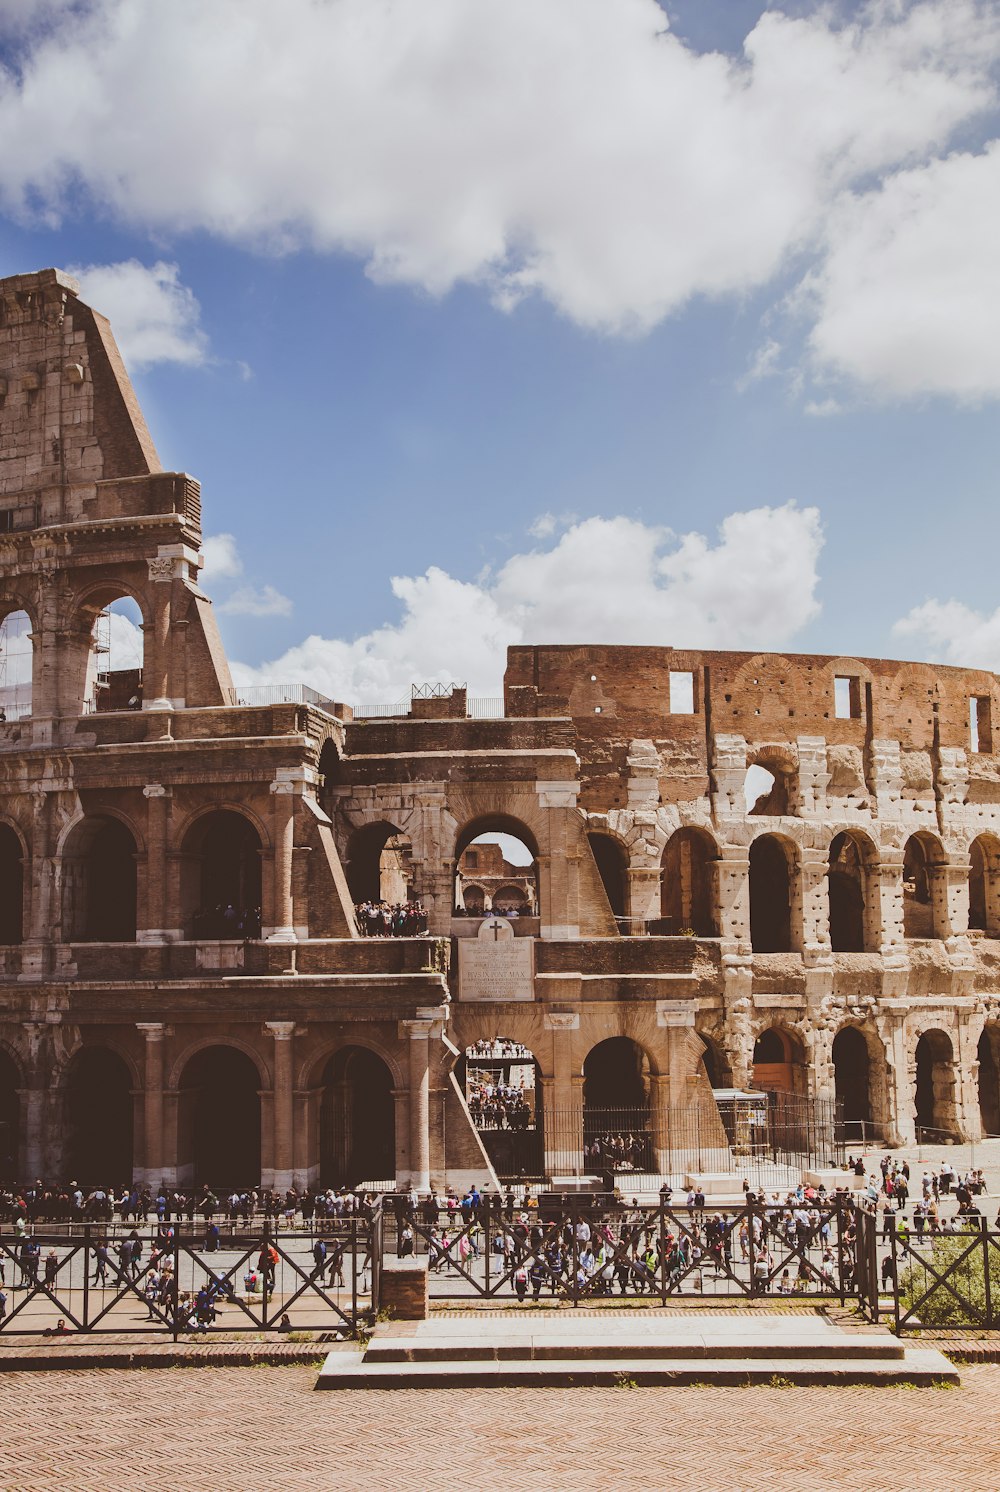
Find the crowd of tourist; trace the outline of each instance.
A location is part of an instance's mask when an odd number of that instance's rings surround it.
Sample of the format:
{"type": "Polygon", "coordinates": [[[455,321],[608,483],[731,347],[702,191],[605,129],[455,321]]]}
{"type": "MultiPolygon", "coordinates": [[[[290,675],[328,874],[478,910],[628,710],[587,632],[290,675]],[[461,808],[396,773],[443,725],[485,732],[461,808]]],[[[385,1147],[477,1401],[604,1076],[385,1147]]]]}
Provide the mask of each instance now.
{"type": "Polygon", "coordinates": [[[22,1187],[0,1187],[0,1226],[6,1224],[22,1235],[35,1225],[86,1223],[160,1227],[186,1223],[191,1228],[204,1225],[207,1245],[210,1249],[218,1225],[251,1227],[265,1223],[321,1229],[325,1223],[352,1216],[370,1217],[375,1203],[375,1195],[346,1189],[290,1189],[282,1193],[261,1188],[237,1189],[218,1195],[207,1186],[185,1190],[171,1186],[99,1186],[85,1190],[74,1181],[64,1185],[46,1185],[40,1180],[22,1187]]]}
{"type": "Polygon", "coordinates": [[[470,1070],[467,1085],[469,1110],[474,1124],[480,1130],[526,1130],[533,1124],[533,1111],[523,1088],[497,1081],[488,1073],[470,1070]]]}
{"type": "Polygon", "coordinates": [[[609,1132],[584,1139],[584,1166],[586,1171],[596,1174],[607,1172],[649,1172],[654,1169],[651,1137],[647,1134],[621,1133],[609,1132]]]}
{"type": "Polygon", "coordinates": [[[217,904],[214,908],[196,910],[192,920],[192,934],[195,941],[255,940],[260,938],[262,922],[261,907],[238,907],[230,902],[217,904]]]}
{"type": "Polygon", "coordinates": [[[466,1049],[466,1056],[473,1059],[513,1060],[530,1063],[534,1061],[534,1056],[529,1048],[508,1038],[498,1036],[492,1039],[486,1038],[480,1039],[466,1049]]]}
{"type": "Polygon", "coordinates": [[[423,935],[427,932],[427,914],[421,903],[414,901],[392,904],[387,902],[370,900],[355,904],[355,915],[358,929],[364,937],[407,937],[423,935]]]}

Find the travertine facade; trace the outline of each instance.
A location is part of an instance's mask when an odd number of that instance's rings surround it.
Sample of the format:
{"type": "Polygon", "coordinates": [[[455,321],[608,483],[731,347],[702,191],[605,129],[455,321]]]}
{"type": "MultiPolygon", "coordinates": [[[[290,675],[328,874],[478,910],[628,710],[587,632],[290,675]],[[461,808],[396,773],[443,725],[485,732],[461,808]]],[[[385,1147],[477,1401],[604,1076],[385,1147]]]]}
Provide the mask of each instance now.
{"type": "Polygon", "coordinates": [[[484,1176],[485,1156],[453,1073],[458,1054],[479,1038],[503,1034],[530,1047],[538,1062],[543,1111],[582,1133],[587,1055],[609,1037],[633,1041],[653,1113],[712,1103],[709,1085],[762,1085],[834,1100],[895,1143],[922,1127],[964,1137],[1000,1130],[996,1031],[1000,1029],[1000,758],[992,753],[998,679],[986,672],[862,659],[682,652],[667,648],[517,647],[509,651],[503,720],[467,720],[452,700],[420,699],[409,718],[362,720],[332,703],[236,703],[208,598],[199,590],[200,502],[197,482],[162,470],[108,328],[64,276],[48,271],[0,282],[0,569],[4,612],[29,614],[34,658],[30,715],[0,724],[0,1161],[21,1175],[115,1174],[283,1185],[388,1173],[417,1185],[484,1176]],[[538,915],[518,918],[515,936],[533,938],[533,1001],[460,1001],[455,950],[476,924],[454,916],[458,859],[481,831],[515,833],[533,852],[538,915]],[[94,618],[120,596],[132,596],[143,615],[142,709],[87,710],[94,618]],[[359,938],[351,908],[389,836],[408,842],[412,892],[428,910],[434,940],[359,938]],[[747,812],[745,780],[750,766],[766,766],[774,781],[747,812]]]}

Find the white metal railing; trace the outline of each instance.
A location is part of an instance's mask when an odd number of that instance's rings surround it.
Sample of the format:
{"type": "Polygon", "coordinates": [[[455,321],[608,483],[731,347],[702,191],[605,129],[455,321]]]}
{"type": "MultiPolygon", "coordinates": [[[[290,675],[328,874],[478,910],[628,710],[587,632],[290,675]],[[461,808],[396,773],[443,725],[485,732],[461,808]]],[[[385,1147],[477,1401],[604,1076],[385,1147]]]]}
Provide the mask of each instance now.
{"type": "MultiPolygon", "coordinates": [[[[354,707],[353,713],[356,720],[375,719],[408,718],[410,714],[411,699],[403,699],[391,704],[359,705],[354,707]]],[[[465,718],[475,720],[504,719],[504,701],[502,697],[480,697],[467,700],[465,718]]],[[[415,695],[414,698],[422,698],[433,697],[428,695],[415,695]]]]}
{"type": "Polygon", "coordinates": [[[227,690],[230,705],[250,707],[289,703],[294,704],[309,704],[321,707],[333,705],[334,701],[310,687],[300,683],[237,687],[227,690]]]}

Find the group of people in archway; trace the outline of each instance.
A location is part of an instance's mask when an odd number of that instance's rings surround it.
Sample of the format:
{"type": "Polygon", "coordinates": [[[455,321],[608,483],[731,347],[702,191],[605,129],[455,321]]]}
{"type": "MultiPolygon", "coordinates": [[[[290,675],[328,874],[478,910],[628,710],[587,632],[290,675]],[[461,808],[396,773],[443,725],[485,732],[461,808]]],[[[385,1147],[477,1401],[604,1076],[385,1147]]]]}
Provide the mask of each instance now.
{"type": "Polygon", "coordinates": [[[361,901],[355,905],[355,915],[358,929],[364,937],[408,937],[424,935],[427,931],[427,912],[419,900],[392,904],[382,901],[361,901]]]}

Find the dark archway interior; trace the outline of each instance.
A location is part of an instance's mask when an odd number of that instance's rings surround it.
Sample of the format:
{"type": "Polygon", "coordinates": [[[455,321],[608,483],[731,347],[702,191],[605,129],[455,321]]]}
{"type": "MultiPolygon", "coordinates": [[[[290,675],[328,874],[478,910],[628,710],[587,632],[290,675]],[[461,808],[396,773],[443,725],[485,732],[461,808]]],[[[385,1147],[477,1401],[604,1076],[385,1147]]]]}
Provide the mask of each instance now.
{"type": "Polygon", "coordinates": [[[240,813],[230,810],[217,810],[199,820],[187,836],[185,850],[195,871],[196,889],[193,912],[193,935],[197,938],[235,939],[260,937],[261,905],[261,840],[253,824],[240,813]]]}
{"type": "Polygon", "coordinates": [[[392,1074],[386,1063],[375,1053],[365,1048],[352,1046],[341,1049],[327,1062],[323,1076],[320,1115],[320,1179],[324,1186],[351,1186],[364,1182],[391,1180],[395,1178],[395,1109],[392,1074]]]}
{"type": "Polygon", "coordinates": [[[751,941],[753,951],[759,953],[791,952],[791,923],[789,862],[780,842],[769,835],[752,842],[749,857],[749,878],[751,941]]]}
{"type": "Polygon", "coordinates": [[[904,937],[928,939],[934,937],[934,915],[931,890],[931,869],[924,844],[914,836],[907,841],[904,850],[903,879],[903,907],[904,937]]]}
{"type": "Polygon", "coordinates": [[[193,1162],[193,1179],[196,1184],[206,1183],[213,1188],[252,1187],[259,1185],[261,1172],[259,1072],[253,1061],[239,1049],[221,1045],[205,1048],[187,1062],[181,1082],[181,1116],[179,1146],[183,1164],[193,1162]]]}
{"type": "Polygon", "coordinates": [[[135,940],[137,895],[136,844],[130,831],[119,820],[108,818],[89,826],[85,837],[90,844],[84,849],[79,869],[82,881],[74,935],[84,941],[130,942],[135,940]]]}
{"type": "Polygon", "coordinates": [[[712,1041],[702,1036],[704,1047],[701,1060],[706,1075],[710,1084],[713,1089],[732,1087],[732,1075],[724,1056],[712,1041]]]}
{"type": "Polygon", "coordinates": [[[648,1110],[649,1092],[647,1065],[642,1050],[628,1037],[614,1037],[601,1042],[591,1050],[584,1063],[584,1109],[615,1110],[648,1110]]]}
{"type": "Polygon", "coordinates": [[[1,824],[0,829],[0,944],[9,945],[20,944],[23,934],[23,870],[21,845],[17,835],[9,825],[1,824]]]}
{"type": "Polygon", "coordinates": [[[21,1085],[16,1065],[6,1052],[0,1051],[0,1184],[12,1183],[17,1177],[19,1150],[19,1097],[18,1090],[21,1085]]]}
{"type": "Polygon", "coordinates": [[[410,855],[409,841],[390,823],[377,823],[364,826],[352,835],[348,850],[346,874],[354,903],[389,901],[396,903],[408,899],[402,889],[407,879],[410,855]]]}
{"type": "Polygon", "coordinates": [[[986,884],[987,870],[986,857],[981,843],[978,839],[972,843],[970,851],[969,906],[968,930],[987,931],[987,913],[986,884]]]}
{"type": "Polygon", "coordinates": [[[954,1079],[952,1042],[945,1032],[934,1030],[921,1034],[916,1049],[915,1114],[918,1130],[930,1131],[926,1138],[931,1142],[953,1133],[953,1097],[954,1079]]]}
{"type": "Polygon", "coordinates": [[[832,1051],[835,1074],[835,1093],[839,1117],[848,1123],[870,1122],[872,1118],[870,1090],[870,1061],[867,1043],[862,1033],[854,1027],[844,1027],[834,1038],[832,1051]]]}
{"type": "Polygon", "coordinates": [[[332,819],[335,800],[334,789],[341,783],[342,767],[340,755],[333,741],[328,739],[322,748],[318,764],[318,770],[322,778],[318,794],[320,805],[332,819]]]}
{"type": "Polygon", "coordinates": [[[714,846],[702,835],[692,829],[680,829],[672,836],[664,850],[661,874],[661,915],[667,924],[664,930],[668,935],[691,932],[700,937],[716,937],[718,932],[714,911],[713,863],[716,857],[714,846]]]}
{"type": "Polygon", "coordinates": [[[133,1163],[133,1105],[131,1077],[127,1065],[117,1053],[102,1047],[84,1047],[74,1058],[67,1076],[65,1109],[67,1126],[66,1161],[67,1180],[75,1180],[83,1186],[131,1183],[133,1163]]]}
{"type": "Polygon", "coordinates": [[[830,940],[833,952],[861,952],[865,951],[864,882],[864,869],[860,850],[855,840],[847,833],[836,836],[831,845],[828,879],[830,940]]]}
{"type": "Polygon", "coordinates": [[[627,866],[623,850],[616,840],[607,835],[595,832],[587,835],[601,880],[615,919],[624,919],[627,915],[627,866]]]}
{"type": "Polygon", "coordinates": [[[980,1038],[977,1054],[979,1064],[978,1085],[981,1120],[984,1136],[1000,1136],[1000,1030],[995,1026],[986,1026],[980,1038]]]}

